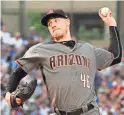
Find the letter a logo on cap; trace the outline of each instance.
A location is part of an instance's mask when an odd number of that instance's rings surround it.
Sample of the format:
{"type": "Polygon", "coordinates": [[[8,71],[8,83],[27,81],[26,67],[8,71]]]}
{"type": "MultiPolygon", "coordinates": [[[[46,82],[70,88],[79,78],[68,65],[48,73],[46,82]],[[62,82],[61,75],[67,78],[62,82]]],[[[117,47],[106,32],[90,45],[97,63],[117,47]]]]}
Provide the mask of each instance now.
{"type": "Polygon", "coordinates": [[[48,14],[54,13],[53,10],[49,10],[48,14]]]}

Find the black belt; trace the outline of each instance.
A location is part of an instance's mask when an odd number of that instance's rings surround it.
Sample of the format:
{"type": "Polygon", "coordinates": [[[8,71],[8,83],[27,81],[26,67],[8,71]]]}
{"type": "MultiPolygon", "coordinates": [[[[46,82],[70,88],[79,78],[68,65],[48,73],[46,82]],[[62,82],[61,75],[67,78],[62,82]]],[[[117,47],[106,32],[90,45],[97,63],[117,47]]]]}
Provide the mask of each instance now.
{"type": "Polygon", "coordinates": [[[86,112],[94,108],[94,106],[92,104],[88,104],[87,107],[88,110],[86,111],[82,109],[84,108],[78,108],[80,109],[73,110],[69,112],[59,110],[60,114],[63,115],[81,115],[81,114],[86,112]]]}

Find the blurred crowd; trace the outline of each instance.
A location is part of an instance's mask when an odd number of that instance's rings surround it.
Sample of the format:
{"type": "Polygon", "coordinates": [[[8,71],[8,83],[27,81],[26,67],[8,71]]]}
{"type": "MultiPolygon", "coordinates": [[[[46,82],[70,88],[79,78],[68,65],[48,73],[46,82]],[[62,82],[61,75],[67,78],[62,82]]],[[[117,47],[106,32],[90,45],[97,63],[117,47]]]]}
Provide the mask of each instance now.
{"type": "Polygon", "coordinates": [[[97,100],[100,107],[100,111],[101,115],[124,115],[124,62],[121,62],[121,63],[108,68],[101,71],[102,72],[97,72],[96,76],[95,81],[96,92],[98,97],[98,100],[97,100]]]}
{"type": "MultiPolygon", "coordinates": [[[[5,100],[4,97],[5,93],[5,89],[8,79],[9,78],[12,71],[18,66],[15,62],[15,60],[24,55],[24,54],[31,46],[36,44],[40,42],[45,42],[49,40],[45,40],[36,32],[36,28],[32,26],[32,27],[29,28],[29,33],[27,38],[22,38],[20,32],[16,32],[13,36],[7,31],[7,28],[4,24],[1,28],[0,35],[1,35],[0,39],[1,43],[1,66],[0,75],[1,83],[0,81],[1,89],[1,107],[0,109],[1,115],[48,115],[54,111],[50,108],[50,104],[47,93],[46,87],[43,80],[42,75],[39,69],[37,68],[30,73],[24,78],[21,80],[20,84],[25,84],[23,83],[28,82],[35,77],[37,80],[38,85],[33,95],[29,100],[24,103],[23,108],[19,108],[17,112],[17,110],[12,110],[11,108],[5,100]]],[[[108,68],[103,70],[96,73],[95,83],[95,87],[97,96],[97,101],[100,107],[100,111],[101,115],[124,115],[124,62],[123,59],[121,63],[108,68]]]]}

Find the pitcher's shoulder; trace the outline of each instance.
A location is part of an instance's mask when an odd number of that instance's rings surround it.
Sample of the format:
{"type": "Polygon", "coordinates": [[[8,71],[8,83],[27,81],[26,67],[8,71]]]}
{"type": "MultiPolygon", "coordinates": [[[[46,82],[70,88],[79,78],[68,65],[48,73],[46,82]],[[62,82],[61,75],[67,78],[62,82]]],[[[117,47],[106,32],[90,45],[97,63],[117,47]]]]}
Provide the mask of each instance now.
{"type": "Polygon", "coordinates": [[[38,43],[32,46],[32,48],[42,47],[46,47],[46,45],[49,45],[54,43],[51,41],[47,42],[44,42],[38,43]]]}
{"type": "Polygon", "coordinates": [[[29,49],[44,49],[45,48],[46,49],[50,47],[52,46],[50,45],[56,44],[54,42],[50,41],[46,43],[47,42],[44,42],[38,43],[34,45],[29,49]]]}
{"type": "Polygon", "coordinates": [[[30,49],[34,49],[39,47],[43,45],[42,43],[38,43],[36,44],[31,46],[30,49]]]}
{"type": "Polygon", "coordinates": [[[43,48],[44,47],[46,46],[42,43],[38,43],[36,44],[31,46],[28,50],[30,51],[43,48]]]}
{"type": "Polygon", "coordinates": [[[92,47],[93,48],[94,47],[91,43],[84,41],[79,40],[78,43],[79,45],[83,46],[92,47]]]}

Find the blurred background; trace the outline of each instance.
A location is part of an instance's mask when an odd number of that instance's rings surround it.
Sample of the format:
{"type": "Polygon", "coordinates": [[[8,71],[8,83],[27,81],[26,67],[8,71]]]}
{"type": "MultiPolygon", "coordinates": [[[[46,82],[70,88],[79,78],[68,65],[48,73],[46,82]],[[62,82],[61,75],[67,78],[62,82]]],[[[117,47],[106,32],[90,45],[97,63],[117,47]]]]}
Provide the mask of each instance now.
{"type": "MultiPolygon", "coordinates": [[[[98,15],[98,10],[102,7],[107,7],[111,9],[113,13],[113,15],[117,21],[118,29],[120,33],[120,36],[123,47],[124,45],[124,1],[79,1],[75,0],[71,1],[60,1],[56,0],[52,1],[46,1],[48,0],[42,1],[43,0],[37,1],[34,0],[30,1],[22,1],[16,0],[18,1],[1,1],[1,26],[0,24],[1,29],[0,33],[1,49],[1,65],[0,76],[1,82],[0,80],[1,88],[0,92],[1,94],[1,106],[0,110],[2,115],[48,115],[54,111],[50,107],[49,98],[48,100],[47,91],[42,78],[42,74],[40,73],[39,68],[33,71],[22,80],[21,79],[20,85],[25,83],[25,81],[30,81],[33,77],[37,78],[38,82],[38,86],[33,95],[28,101],[24,103],[23,110],[21,107],[18,112],[11,109],[7,103],[4,98],[6,84],[11,73],[17,66],[15,60],[24,55],[24,54],[31,46],[36,44],[40,42],[48,42],[50,39],[50,35],[47,28],[42,26],[40,22],[41,17],[50,9],[63,9],[67,13],[71,20],[71,27],[72,39],[76,40],[77,39],[87,41],[95,46],[107,49],[109,42],[109,34],[108,27],[104,25],[103,21],[102,21],[98,15]]],[[[101,115],[124,115],[124,58],[123,56],[121,63],[103,70],[96,73],[95,83],[95,87],[97,95],[97,101],[100,107],[100,111],[101,115]]]]}

